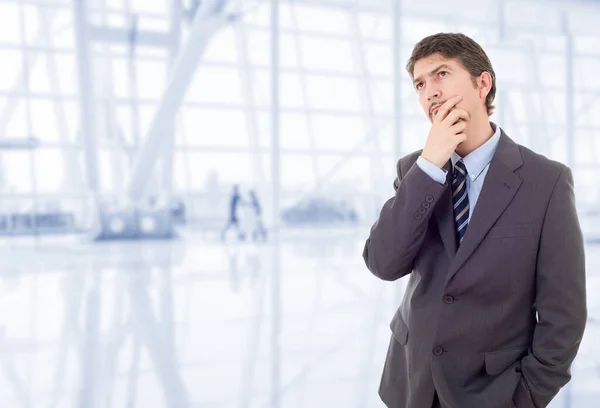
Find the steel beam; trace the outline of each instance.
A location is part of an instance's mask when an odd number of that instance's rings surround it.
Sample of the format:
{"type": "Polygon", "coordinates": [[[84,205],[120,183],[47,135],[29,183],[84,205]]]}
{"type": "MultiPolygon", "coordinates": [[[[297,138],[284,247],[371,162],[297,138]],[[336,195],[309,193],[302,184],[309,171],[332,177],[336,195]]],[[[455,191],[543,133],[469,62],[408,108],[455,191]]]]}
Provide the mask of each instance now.
{"type": "Polygon", "coordinates": [[[212,36],[223,26],[228,22],[226,17],[217,13],[208,12],[212,3],[208,2],[198,11],[192,23],[187,41],[173,65],[166,88],[159,103],[144,144],[134,165],[127,190],[127,194],[130,200],[136,202],[142,197],[149,176],[154,169],[158,159],[174,135],[169,133],[169,126],[173,121],[181,105],[187,90],[191,82],[197,66],[212,36]]]}
{"type": "Polygon", "coordinates": [[[91,56],[89,49],[89,24],[87,18],[87,0],[73,1],[75,37],[76,50],[80,108],[79,122],[79,129],[84,148],[85,165],[88,187],[93,194],[97,194],[99,190],[98,163],[98,153],[96,136],[95,131],[96,127],[93,103],[91,56]]]}

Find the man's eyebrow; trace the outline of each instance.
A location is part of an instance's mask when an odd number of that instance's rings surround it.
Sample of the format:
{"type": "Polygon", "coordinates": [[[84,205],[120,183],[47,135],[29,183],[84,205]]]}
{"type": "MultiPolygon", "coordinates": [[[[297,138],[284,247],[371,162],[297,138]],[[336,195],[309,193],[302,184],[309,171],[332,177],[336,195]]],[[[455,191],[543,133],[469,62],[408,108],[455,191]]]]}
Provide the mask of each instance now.
{"type": "MultiPolygon", "coordinates": [[[[442,64],[437,67],[429,73],[429,76],[432,76],[436,74],[439,70],[444,69],[452,70],[452,69],[449,65],[444,63],[445,64],[442,64]]],[[[422,80],[422,76],[419,76],[413,80],[413,85],[415,85],[422,80]]]]}

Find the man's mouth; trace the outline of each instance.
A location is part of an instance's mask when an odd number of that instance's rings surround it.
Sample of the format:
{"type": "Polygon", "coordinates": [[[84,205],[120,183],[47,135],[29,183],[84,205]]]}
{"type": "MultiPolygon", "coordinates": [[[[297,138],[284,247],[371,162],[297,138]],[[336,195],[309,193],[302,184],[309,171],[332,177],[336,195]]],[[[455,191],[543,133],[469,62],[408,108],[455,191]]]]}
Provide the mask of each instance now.
{"type": "Polygon", "coordinates": [[[431,109],[431,114],[434,114],[441,106],[441,104],[437,104],[439,105],[434,105],[431,109]]]}

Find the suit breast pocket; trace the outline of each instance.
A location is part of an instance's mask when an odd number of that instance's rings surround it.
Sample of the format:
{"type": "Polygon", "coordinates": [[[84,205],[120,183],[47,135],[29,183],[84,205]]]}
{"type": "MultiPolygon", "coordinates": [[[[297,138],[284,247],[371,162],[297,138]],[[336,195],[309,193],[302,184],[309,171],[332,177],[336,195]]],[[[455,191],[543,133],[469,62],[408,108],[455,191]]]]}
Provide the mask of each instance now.
{"type": "Polygon", "coordinates": [[[509,238],[525,237],[534,235],[535,231],[536,223],[522,223],[520,224],[503,224],[497,225],[491,228],[488,233],[486,237],[490,239],[509,238]]]}

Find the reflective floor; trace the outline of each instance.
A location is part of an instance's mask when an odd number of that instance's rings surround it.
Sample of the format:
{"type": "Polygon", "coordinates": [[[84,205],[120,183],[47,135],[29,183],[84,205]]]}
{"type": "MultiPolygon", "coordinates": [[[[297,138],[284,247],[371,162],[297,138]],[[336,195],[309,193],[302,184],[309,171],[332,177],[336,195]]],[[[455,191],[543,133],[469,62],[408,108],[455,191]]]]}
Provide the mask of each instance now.
{"type": "MultiPolygon", "coordinates": [[[[376,392],[390,334],[388,324],[402,295],[404,280],[397,283],[381,282],[367,271],[361,258],[365,230],[307,231],[284,235],[280,246],[247,243],[222,245],[208,237],[190,234],[171,242],[87,243],[76,237],[4,240],[0,244],[0,407],[66,407],[89,408],[105,407],[316,408],[384,408],[376,392]]],[[[573,380],[552,403],[551,408],[596,407],[600,398],[600,275],[600,245],[587,246],[590,321],[580,353],[572,369],[573,380]]]]}

